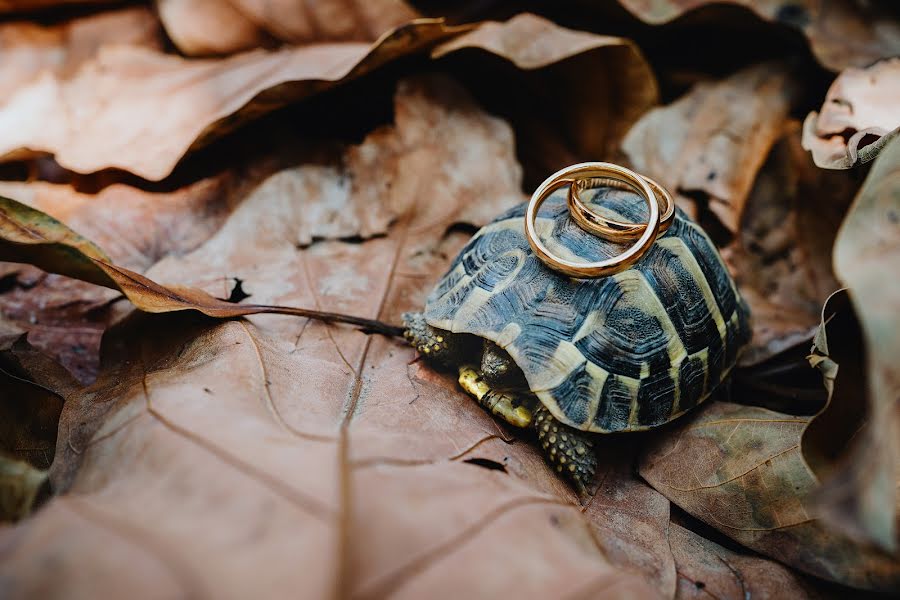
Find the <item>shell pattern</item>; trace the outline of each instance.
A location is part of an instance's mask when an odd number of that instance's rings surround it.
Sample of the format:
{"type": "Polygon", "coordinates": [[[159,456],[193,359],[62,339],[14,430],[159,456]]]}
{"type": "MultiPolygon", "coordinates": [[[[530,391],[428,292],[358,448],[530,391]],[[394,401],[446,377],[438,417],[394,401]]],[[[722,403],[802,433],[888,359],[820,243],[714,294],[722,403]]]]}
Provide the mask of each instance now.
{"type": "MultiPolygon", "coordinates": [[[[532,391],[557,419],[580,430],[602,432],[643,430],[666,423],[706,399],[735,363],[739,352],[750,339],[749,311],[708,235],[679,209],[671,227],[632,268],[605,278],[576,280],[550,270],[533,254],[524,235],[524,204],[511,210],[480,230],[468,243],[428,297],[424,315],[430,325],[456,333],[467,333],[492,340],[507,351],[523,372],[532,391]]],[[[622,247],[585,233],[569,218],[563,195],[559,191],[544,203],[536,227],[549,249],[561,257],[593,262],[621,253],[622,247]]],[[[641,222],[647,209],[632,192],[604,188],[592,200],[602,199],[602,211],[615,218],[641,222]]]]}

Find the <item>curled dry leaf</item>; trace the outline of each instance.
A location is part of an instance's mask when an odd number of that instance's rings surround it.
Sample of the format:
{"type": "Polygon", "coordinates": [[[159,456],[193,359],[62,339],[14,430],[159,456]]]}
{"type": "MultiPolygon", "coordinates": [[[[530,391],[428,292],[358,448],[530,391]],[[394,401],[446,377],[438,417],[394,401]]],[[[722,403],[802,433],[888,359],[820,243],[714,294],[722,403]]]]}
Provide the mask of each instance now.
{"type": "MultiPolygon", "coordinates": [[[[808,39],[814,54],[824,66],[834,71],[839,71],[849,66],[865,66],[879,59],[900,54],[900,30],[895,15],[887,5],[849,0],[830,0],[826,2],[815,0],[723,0],[729,3],[747,7],[762,18],[801,29],[808,39]]],[[[618,0],[622,5],[644,21],[655,24],[667,22],[687,12],[722,0],[618,0]]]]}
{"type": "Polygon", "coordinates": [[[850,533],[896,552],[898,546],[897,533],[898,503],[897,486],[900,470],[900,373],[895,358],[900,351],[897,333],[900,307],[900,283],[886,273],[895,273],[900,254],[900,141],[893,141],[876,161],[846,218],[835,242],[834,259],[837,276],[848,288],[848,294],[862,333],[862,346],[858,352],[852,352],[854,327],[834,335],[826,328],[819,344],[819,354],[827,356],[837,365],[837,374],[825,372],[834,379],[830,405],[820,420],[859,422],[845,415],[864,413],[866,422],[859,431],[852,431],[854,441],[840,462],[830,469],[819,499],[821,508],[830,520],[850,533]]]}
{"type": "MultiPolygon", "coordinates": [[[[452,29],[438,20],[420,19],[393,31],[372,46],[354,42],[319,44],[270,52],[254,51],[219,60],[192,60],[131,47],[106,48],[67,80],[47,72],[12,95],[0,107],[0,157],[21,157],[24,150],[53,153],[59,165],[82,174],[109,168],[123,169],[150,180],[164,179],[185,153],[262,114],[368,72],[389,61],[405,56],[471,29],[471,25],[452,29]],[[148,114],[161,115],[151,122],[139,117],[148,114]]],[[[623,39],[588,35],[600,41],[585,45],[583,36],[569,36],[566,30],[541,19],[519,17],[491,30],[499,38],[522,39],[539,21],[545,32],[543,39],[556,42],[541,45],[546,55],[527,45],[497,46],[501,57],[537,69],[572,55],[563,46],[571,42],[583,52],[601,46],[609,46],[610,52],[593,52],[589,72],[601,74],[611,61],[626,60],[632,70],[644,73],[642,83],[624,92],[623,102],[611,107],[608,121],[615,123],[633,113],[632,98],[644,106],[648,88],[656,90],[650,71],[641,55],[623,39]],[[627,47],[624,56],[612,49],[627,47]]],[[[571,80],[572,89],[557,93],[575,95],[580,92],[581,80],[571,80]]],[[[442,56],[452,51],[436,49],[442,56]]],[[[484,51],[495,51],[487,43],[484,51]]]]}
{"type": "MultiPolygon", "coordinates": [[[[71,492],[53,499],[34,518],[1,533],[0,571],[11,594],[26,596],[39,589],[45,597],[127,594],[231,597],[291,595],[416,598],[433,589],[458,598],[474,594],[559,596],[603,592],[622,597],[650,597],[655,593],[640,577],[612,566],[594,542],[588,522],[575,505],[538,490],[556,487],[548,470],[534,470],[528,484],[507,473],[462,462],[503,434],[496,423],[457,388],[454,379],[414,360],[414,352],[404,342],[316,322],[270,315],[214,324],[185,313],[128,319],[106,337],[109,367],[91,388],[69,396],[61,423],[59,448],[51,477],[57,489],[71,492]],[[56,567],[49,581],[43,566],[51,556],[56,567]]],[[[394,174],[388,191],[400,213],[386,235],[360,241],[328,240],[299,246],[293,224],[306,220],[306,199],[264,194],[246,200],[213,238],[182,258],[169,258],[149,271],[152,276],[177,275],[187,284],[211,286],[222,274],[240,275],[254,297],[308,306],[321,306],[395,322],[402,311],[419,308],[429,288],[468,237],[452,227],[465,214],[474,219],[522,200],[510,129],[489,117],[470,114],[472,131],[464,147],[422,115],[471,110],[440,102],[460,94],[444,80],[403,83],[397,98],[398,125],[372,134],[367,142],[396,145],[377,169],[394,174]],[[495,158],[461,181],[460,163],[487,154],[495,158]],[[257,249],[252,256],[242,250],[250,243],[257,249]],[[489,205],[472,212],[469,203],[489,205]]],[[[521,443],[506,447],[513,459],[530,460],[521,443]]],[[[330,193],[324,182],[307,190],[307,199],[330,193]]]]}
{"type": "Polygon", "coordinates": [[[732,232],[737,231],[745,204],[757,172],[781,132],[797,88],[786,66],[769,62],[745,69],[719,82],[698,84],[687,94],[670,105],[651,110],[630,130],[623,143],[623,149],[636,169],[658,181],[676,194],[678,203],[690,213],[696,215],[699,209],[708,209],[732,232]]]}
{"type": "Polygon", "coordinates": [[[824,172],[813,165],[808,154],[800,147],[797,122],[790,122],[783,128],[781,136],[757,176],[749,195],[739,230],[732,243],[721,252],[751,309],[754,334],[751,344],[740,359],[743,366],[757,364],[789,348],[808,344],[818,324],[823,302],[839,285],[833,273],[830,257],[835,236],[858,185],[854,174],[847,172],[824,172]]]}
{"type": "Polygon", "coordinates": [[[847,169],[873,160],[889,141],[900,133],[900,110],[897,105],[897,100],[900,96],[900,58],[891,58],[861,69],[850,68],[842,72],[830,87],[820,113],[812,111],[805,120],[803,130],[803,147],[811,152],[817,166],[828,169],[847,169]]]}
{"type": "Polygon", "coordinates": [[[402,0],[284,0],[277,1],[241,0],[160,0],[157,4],[161,20],[171,39],[184,54],[195,56],[230,53],[270,45],[273,40],[298,45],[335,41],[374,41],[385,32],[420,16],[402,0]]]}
{"type": "Polygon", "coordinates": [[[651,485],[684,510],[743,545],[812,575],[854,587],[884,591],[895,590],[900,583],[900,560],[865,546],[855,544],[814,517],[810,509],[810,498],[818,486],[818,481],[805,463],[800,449],[800,439],[808,420],[756,407],[717,402],[709,405],[693,418],[662,436],[650,447],[641,464],[640,473],[651,485]]]}
{"type": "Polygon", "coordinates": [[[867,398],[867,378],[864,365],[865,355],[860,324],[855,316],[847,290],[839,290],[829,298],[822,311],[822,322],[814,340],[810,363],[820,370],[828,395],[828,402],[812,420],[803,434],[802,447],[805,460],[823,484],[814,498],[816,511],[834,528],[863,543],[874,543],[889,551],[894,550],[896,525],[895,490],[897,477],[891,470],[896,461],[889,441],[879,439],[878,427],[892,426],[873,424],[871,406],[867,398]]]}
{"type": "Polygon", "coordinates": [[[670,523],[668,536],[678,575],[676,598],[704,600],[711,598],[819,598],[814,588],[794,572],[776,563],[751,554],[743,554],[730,550],[675,523],[670,523]]]}
{"type": "MultiPolygon", "coordinates": [[[[472,31],[442,44],[431,53],[436,59],[461,51],[484,51],[506,59],[517,68],[527,70],[544,69],[541,77],[534,77],[526,94],[534,98],[537,105],[528,107],[538,113],[556,107],[559,131],[543,132],[538,136],[526,134],[527,151],[546,151],[547,141],[536,137],[561,137],[576,154],[594,158],[613,155],[618,149],[622,139],[637,119],[658,102],[658,90],[652,70],[635,43],[620,37],[606,36],[561,28],[549,21],[525,12],[504,23],[487,22],[472,31]]],[[[514,114],[519,112],[508,99],[508,89],[504,109],[514,114]]],[[[552,172],[565,165],[552,163],[546,170],[552,172]]],[[[515,114],[518,118],[533,119],[534,115],[515,114]]]]}

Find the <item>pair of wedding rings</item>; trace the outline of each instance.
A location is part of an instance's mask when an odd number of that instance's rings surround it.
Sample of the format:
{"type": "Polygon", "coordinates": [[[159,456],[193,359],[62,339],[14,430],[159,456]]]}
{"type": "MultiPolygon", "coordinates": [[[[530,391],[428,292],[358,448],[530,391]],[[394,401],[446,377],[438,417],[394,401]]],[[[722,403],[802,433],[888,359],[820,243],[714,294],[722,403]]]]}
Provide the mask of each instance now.
{"type": "Polygon", "coordinates": [[[525,232],[533,251],[549,267],[568,276],[580,278],[591,278],[607,276],[629,268],[648,251],[658,236],[670,226],[674,215],[674,202],[672,196],[662,186],[650,179],[622,166],[601,162],[587,162],[569,166],[551,175],[536,189],[530,200],[525,217],[525,232]],[[634,242],[625,251],[611,258],[594,262],[572,261],[553,254],[540,239],[536,226],[538,209],[551,193],[565,186],[569,186],[567,202],[571,217],[582,229],[599,237],[614,242],[634,242]],[[630,189],[639,194],[648,206],[648,219],[646,223],[628,223],[607,218],[591,209],[582,200],[580,194],[586,189],[598,187],[598,183],[610,187],[630,189]]]}

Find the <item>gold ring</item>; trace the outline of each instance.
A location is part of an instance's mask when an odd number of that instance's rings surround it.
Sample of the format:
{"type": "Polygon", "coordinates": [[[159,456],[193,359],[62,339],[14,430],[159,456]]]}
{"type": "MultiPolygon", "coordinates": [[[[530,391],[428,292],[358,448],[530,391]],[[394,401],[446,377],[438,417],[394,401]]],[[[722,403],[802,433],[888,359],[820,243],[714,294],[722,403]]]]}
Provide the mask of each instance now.
{"type": "Polygon", "coordinates": [[[587,278],[602,277],[627,269],[649,250],[657,236],[660,222],[659,206],[653,190],[643,177],[630,170],[615,164],[600,162],[589,162],[572,165],[558,171],[546,179],[534,192],[527,207],[525,218],[525,232],[530,245],[537,256],[549,267],[570,277],[587,278]],[[627,183],[643,197],[648,207],[649,215],[642,234],[634,244],[617,256],[597,262],[576,262],[561,258],[551,253],[539,238],[536,228],[537,213],[541,205],[554,190],[586,177],[605,177],[627,183]]]}
{"type": "MultiPolygon", "coordinates": [[[[617,179],[606,177],[581,178],[572,183],[568,193],[567,202],[571,215],[581,228],[602,238],[614,241],[639,239],[646,228],[645,224],[628,223],[606,218],[588,207],[580,198],[580,192],[586,189],[603,186],[608,187],[633,189],[630,185],[626,185],[617,179]]],[[[662,213],[659,225],[659,233],[665,232],[673,222],[675,204],[671,194],[663,187],[655,181],[645,176],[639,175],[650,185],[662,213]]]]}

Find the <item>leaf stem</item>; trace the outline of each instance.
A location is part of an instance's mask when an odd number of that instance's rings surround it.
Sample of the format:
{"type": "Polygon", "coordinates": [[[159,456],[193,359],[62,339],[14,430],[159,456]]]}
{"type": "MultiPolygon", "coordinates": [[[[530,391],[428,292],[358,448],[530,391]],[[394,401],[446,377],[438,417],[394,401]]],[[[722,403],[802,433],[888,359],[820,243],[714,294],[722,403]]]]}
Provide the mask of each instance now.
{"type": "Polygon", "coordinates": [[[274,314],[283,314],[304,317],[328,323],[344,323],[356,326],[366,331],[392,337],[402,337],[405,327],[391,324],[378,320],[337,313],[294,307],[271,305],[264,305],[248,304],[246,305],[236,305],[254,312],[274,314]]]}

